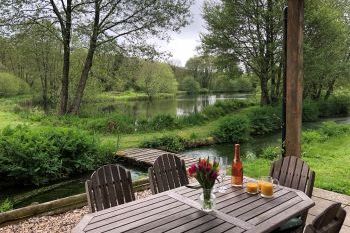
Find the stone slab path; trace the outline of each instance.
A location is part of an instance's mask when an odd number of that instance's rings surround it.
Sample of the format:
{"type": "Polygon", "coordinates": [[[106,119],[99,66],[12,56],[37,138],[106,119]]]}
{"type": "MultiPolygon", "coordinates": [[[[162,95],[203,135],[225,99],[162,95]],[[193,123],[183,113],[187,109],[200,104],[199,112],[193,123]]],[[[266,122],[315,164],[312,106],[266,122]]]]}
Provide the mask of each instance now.
{"type": "Polygon", "coordinates": [[[309,212],[307,220],[307,224],[311,223],[318,214],[319,214],[325,209],[333,203],[338,202],[342,203],[343,208],[345,208],[347,215],[343,226],[340,232],[341,233],[350,233],[350,196],[345,195],[321,189],[315,188],[314,188],[313,192],[313,196],[312,198],[315,202],[315,206],[309,210],[309,212]]]}

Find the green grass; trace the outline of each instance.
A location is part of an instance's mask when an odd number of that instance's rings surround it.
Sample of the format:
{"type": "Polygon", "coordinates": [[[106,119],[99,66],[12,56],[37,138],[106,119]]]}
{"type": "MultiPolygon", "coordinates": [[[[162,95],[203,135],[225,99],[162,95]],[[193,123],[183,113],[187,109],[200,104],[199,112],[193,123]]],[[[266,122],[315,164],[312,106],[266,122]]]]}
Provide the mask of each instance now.
{"type": "MultiPolygon", "coordinates": [[[[191,134],[195,132],[198,139],[204,139],[209,137],[211,132],[216,128],[221,118],[203,125],[191,127],[189,128],[176,130],[160,132],[145,133],[135,134],[127,134],[121,135],[120,148],[125,149],[134,147],[138,147],[142,141],[151,139],[156,137],[160,137],[164,135],[169,135],[169,134],[181,136],[185,138],[190,138],[191,134]]],[[[116,141],[116,135],[106,135],[100,134],[102,141],[116,141]]]]}
{"type": "MultiPolygon", "coordinates": [[[[344,194],[350,195],[350,147],[346,145],[350,145],[350,135],[346,136],[339,136],[331,138],[325,142],[314,142],[303,146],[303,155],[302,159],[306,161],[310,167],[314,170],[316,174],[315,185],[316,187],[344,194]]],[[[244,167],[245,175],[256,178],[268,174],[269,172],[271,161],[264,159],[258,159],[254,160],[244,160],[244,167]]]]}

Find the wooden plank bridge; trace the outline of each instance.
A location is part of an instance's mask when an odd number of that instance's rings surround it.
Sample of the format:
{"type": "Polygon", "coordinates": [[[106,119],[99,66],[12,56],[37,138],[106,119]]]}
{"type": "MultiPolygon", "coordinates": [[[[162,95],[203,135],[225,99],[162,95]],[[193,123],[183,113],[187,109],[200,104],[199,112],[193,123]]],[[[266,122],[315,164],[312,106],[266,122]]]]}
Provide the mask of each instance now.
{"type": "MultiPolygon", "coordinates": [[[[170,152],[162,150],[157,149],[139,148],[131,148],[133,149],[129,149],[117,152],[117,157],[125,159],[131,161],[129,162],[134,162],[146,164],[150,166],[153,166],[154,162],[157,158],[159,156],[165,154],[175,154],[170,152]]],[[[179,158],[184,160],[185,161],[186,167],[188,167],[192,164],[198,161],[198,159],[186,156],[187,155],[180,154],[176,154],[179,158]]]]}

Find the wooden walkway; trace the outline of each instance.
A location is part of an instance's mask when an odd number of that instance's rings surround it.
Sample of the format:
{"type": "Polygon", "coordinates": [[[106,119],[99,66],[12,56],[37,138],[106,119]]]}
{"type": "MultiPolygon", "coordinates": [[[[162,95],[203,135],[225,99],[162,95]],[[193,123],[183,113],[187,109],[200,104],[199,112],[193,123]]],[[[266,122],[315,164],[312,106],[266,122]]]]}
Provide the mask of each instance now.
{"type": "MultiPolygon", "coordinates": [[[[132,148],[134,149],[129,149],[122,151],[117,152],[117,154],[116,154],[119,158],[123,158],[132,162],[142,163],[151,166],[153,165],[158,156],[165,154],[175,154],[162,150],[155,149],[139,148],[132,148]]],[[[186,167],[188,167],[192,164],[198,161],[196,158],[194,158],[179,154],[176,154],[177,156],[185,161],[186,167]]]]}

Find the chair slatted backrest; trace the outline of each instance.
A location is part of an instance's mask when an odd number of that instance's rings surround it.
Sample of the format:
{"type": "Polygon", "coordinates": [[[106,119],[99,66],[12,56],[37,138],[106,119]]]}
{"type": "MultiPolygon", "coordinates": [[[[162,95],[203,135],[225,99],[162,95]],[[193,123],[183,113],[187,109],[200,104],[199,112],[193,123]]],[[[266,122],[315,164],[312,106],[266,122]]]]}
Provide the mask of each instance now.
{"type": "Polygon", "coordinates": [[[305,229],[305,233],[339,233],[344,222],[346,215],[346,211],[341,207],[341,203],[334,203],[325,210],[313,220],[312,224],[308,225],[305,229]]]}
{"type": "MultiPolygon", "coordinates": [[[[313,190],[315,178],[315,172],[310,169],[307,163],[298,157],[294,156],[286,156],[276,161],[272,164],[270,172],[270,176],[274,178],[279,180],[280,185],[291,188],[299,190],[305,193],[311,199],[313,190]]],[[[308,211],[306,211],[300,216],[304,226],[305,225],[308,211]]]]}
{"type": "Polygon", "coordinates": [[[295,156],[288,156],[276,161],[272,164],[270,172],[270,176],[279,180],[280,185],[302,191],[307,194],[311,198],[312,196],[313,189],[315,178],[315,172],[310,169],[306,162],[299,158],[295,156]]]}
{"type": "Polygon", "coordinates": [[[86,192],[87,192],[88,202],[91,212],[95,212],[135,200],[135,196],[133,191],[130,171],[129,171],[122,167],[117,165],[106,165],[97,169],[91,176],[90,180],[87,180],[85,184],[86,192]]]}
{"type": "Polygon", "coordinates": [[[153,166],[148,169],[148,171],[152,193],[155,194],[166,191],[185,185],[189,183],[186,171],[185,162],[175,155],[173,154],[163,154],[156,159],[153,166]]]}

